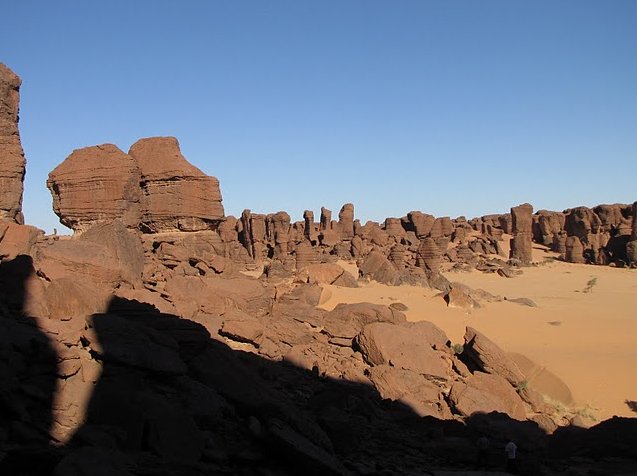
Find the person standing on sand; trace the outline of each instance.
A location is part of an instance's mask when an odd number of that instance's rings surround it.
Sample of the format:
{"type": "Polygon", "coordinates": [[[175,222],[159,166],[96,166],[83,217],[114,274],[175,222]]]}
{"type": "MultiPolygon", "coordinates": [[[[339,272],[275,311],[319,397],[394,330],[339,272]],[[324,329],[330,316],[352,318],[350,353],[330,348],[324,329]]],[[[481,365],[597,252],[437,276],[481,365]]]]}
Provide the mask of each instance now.
{"type": "Polygon", "coordinates": [[[511,439],[505,446],[504,450],[506,454],[506,471],[513,474],[517,474],[517,459],[516,461],[517,446],[511,439]]]}

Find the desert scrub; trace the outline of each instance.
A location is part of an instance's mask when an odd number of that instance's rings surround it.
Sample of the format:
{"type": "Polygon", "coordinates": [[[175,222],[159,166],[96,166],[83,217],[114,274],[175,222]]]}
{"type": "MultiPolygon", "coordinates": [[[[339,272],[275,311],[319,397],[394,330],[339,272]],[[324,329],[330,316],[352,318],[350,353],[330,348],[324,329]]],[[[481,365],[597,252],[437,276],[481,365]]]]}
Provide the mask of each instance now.
{"type": "Polygon", "coordinates": [[[457,344],[451,344],[451,349],[455,355],[457,355],[461,354],[464,350],[464,348],[462,344],[455,343],[457,344]]]}
{"type": "Polygon", "coordinates": [[[523,391],[528,388],[529,383],[528,380],[525,379],[517,383],[516,388],[516,390],[518,393],[523,391]]]}
{"type": "Polygon", "coordinates": [[[582,292],[587,293],[592,293],[593,288],[597,283],[597,277],[595,277],[593,276],[587,283],[582,292]]]}

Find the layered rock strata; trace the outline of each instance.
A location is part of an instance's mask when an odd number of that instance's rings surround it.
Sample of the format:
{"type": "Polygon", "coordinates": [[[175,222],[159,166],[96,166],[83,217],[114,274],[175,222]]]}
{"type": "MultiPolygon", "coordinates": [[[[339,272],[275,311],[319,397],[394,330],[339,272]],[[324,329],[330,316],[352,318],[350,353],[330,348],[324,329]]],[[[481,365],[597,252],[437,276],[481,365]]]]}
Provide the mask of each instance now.
{"type": "Polygon", "coordinates": [[[513,237],[510,242],[511,249],[510,258],[519,260],[523,264],[527,265],[531,263],[533,259],[532,254],[532,216],[533,206],[527,203],[511,208],[512,224],[512,229],[513,237]]]}
{"type": "Polygon", "coordinates": [[[128,153],[136,162],[141,175],[140,182],[142,195],[140,228],[146,232],[199,231],[213,228],[224,216],[224,212],[218,179],[206,175],[187,161],[181,153],[177,139],[173,137],[156,137],[140,140],[132,145],[128,153]]]}
{"type": "Polygon", "coordinates": [[[53,208],[63,224],[80,233],[97,223],[121,219],[126,226],[148,232],[197,231],[216,228],[224,216],[217,178],[206,176],[198,169],[187,162],[181,153],[176,139],[169,137],[141,139],[132,146],[128,155],[111,143],[76,150],[49,174],[47,185],[53,196],[53,208]]]}
{"type": "Polygon", "coordinates": [[[24,152],[21,144],[18,126],[19,118],[19,92],[22,80],[11,70],[0,62],[0,220],[9,220],[19,223],[23,223],[22,210],[22,202],[23,184],[25,173],[25,161],[24,152]]]}

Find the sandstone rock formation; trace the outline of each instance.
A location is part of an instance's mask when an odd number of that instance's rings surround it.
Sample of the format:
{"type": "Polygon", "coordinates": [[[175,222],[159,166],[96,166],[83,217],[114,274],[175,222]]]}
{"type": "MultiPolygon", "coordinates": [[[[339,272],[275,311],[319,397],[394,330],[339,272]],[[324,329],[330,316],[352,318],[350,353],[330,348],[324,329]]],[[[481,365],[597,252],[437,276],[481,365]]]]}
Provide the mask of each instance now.
{"type": "Polygon", "coordinates": [[[19,113],[19,91],[22,80],[4,64],[0,63],[0,220],[8,219],[23,224],[22,211],[22,196],[25,171],[25,160],[18,129],[19,113]]]}
{"type": "Polygon", "coordinates": [[[354,204],[348,203],[343,205],[339,213],[339,229],[342,240],[347,240],[353,238],[354,234],[354,204]]]}
{"type": "Polygon", "coordinates": [[[217,178],[207,176],[186,161],[181,154],[175,137],[142,139],[133,145],[127,155],[111,143],[76,150],[63,162],[50,173],[47,185],[53,196],[54,210],[62,223],[77,232],[82,232],[97,223],[121,219],[128,228],[140,229],[145,232],[196,231],[215,228],[224,216],[217,178]]]}
{"type": "MultiPolygon", "coordinates": [[[[506,232],[531,233],[527,213],[487,216],[469,221],[412,212],[405,217],[360,225],[350,204],[343,206],[337,223],[324,208],[317,231],[311,211],[294,224],[287,213],[258,214],[245,210],[240,218],[224,217],[217,183],[185,162],[173,138],[142,139],[126,154],[110,144],[76,151],[51,174],[49,184],[60,219],[80,233],[72,237],[45,236],[34,227],[0,220],[0,419],[0,474],[162,474],[197,476],[208,474],[417,474],[430,468],[451,469],[472,465],[475,434],[489,432],[498,446],[515,437],[531,462],[558,453],[556,467],[583,460],[587,469],[600,454],[614,464],[634,468],[637,434],[630,422],[615,421],[595,427],[590,442],[573,428],[560,429],[577,419],[571,414],[561,414],[534,388],[526,385],[535,368],[508,355],[479,331],[467,327],[462,352],[431,322],[408,323],[400,302],[387,306],[363,302],[337,305],[331,312],[318,307],[330,292],[325,285],[356,286],[358,282],[335,261],[355,258],[362,276],[391,284],[406,283],[436,286],[454,303],[499,300],[498,296],[452,284],[438,270],[457,264],[513,276],[510,265],[489,255],[500,253],[498,242],[506,232]],[[621,440],[605,446],[609,434],[621,434],[621,440]]],[[[563,229],[551,222],[539,235],[563,238],[566,258],[620,263],[637,239],[637,202],[633,206],[603,205],[590,210],[566,211],[563,229]]]]}
{"type": "Polygon", "coordinates": [[[135,160],[111,143],[76,150],[49,174],[47,185],[53,196],[53,209],[60,218],[61,223],[75,231],[82,232],[97,223],[121,219],[127,227],[136,228],[141,219],[141,203],[142,193],[139,185],[141,177],[139,168],[135,160]]]}
{"type": "Polygon", "coordinates": [[[510,258],[517,259],[523,264],[529,264],[533,261],[532,252],[532,218],[533,206],[528,203],[511,208],[513,238],[511,240],[511,247],[510,258]]]}
{"type": "Polygon", "coordinates": [[[141,174],[140,182],[142,195],[141,206],[141,229],[147,232],[186,231],[195,231],[209,229],[224,217],[224,213],[218,179],[208,176],[187,161],[181,153],[177,139],[173,137],[155,137],[140,140],[131,146],[129,154],[136,162],[141,174]]]}

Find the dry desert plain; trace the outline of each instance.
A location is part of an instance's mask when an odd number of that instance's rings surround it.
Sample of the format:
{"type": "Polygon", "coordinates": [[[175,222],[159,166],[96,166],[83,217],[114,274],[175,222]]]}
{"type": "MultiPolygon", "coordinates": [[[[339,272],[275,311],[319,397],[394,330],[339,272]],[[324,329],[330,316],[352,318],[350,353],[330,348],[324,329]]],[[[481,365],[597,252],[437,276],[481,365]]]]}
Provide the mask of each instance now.
{"type": "MultiPolygon", "coordinates": [[[[443,328],[453,343],[462,343],[466,326],[471,326],[483,332],[523,364],[518,353],[534,362],[535,386],[546,395],[553,395],[565,405],[578,410],[589,424],[617,415],[631,417],[636,415],[626,402],[637,400],[637,270],[567,263],[555,259],[557,255],[534,243],[534,266],[524,268],[523,274],[510,279],[477,271],[444,273],[448,279],[507,298],[526,297],[537,303],[535,308],[506,301],[482,303],[480,308],[468,310],[448,307],[437,290],[413,286],[391,286],[370,282],[358,288],[327,286],[328,292],[322,307],[331,311],[338,303],[364,301],[388,305],[395,301],[407,305],[406,317],[411,321],[428,320],[443,328]],[[594,277],[595,283],[590,292],[582,292],[594,277]],[[550,374],[554,374],[569,387],[565,388],[550,374]],[[570,388],[573,400],[568,404],[570,388]]],[[[356,265],[341,262],[342,266],[357,275],[356,265]]],[[[505,234],[502,244],[507,253],[508,238],[505,234]]]]}

